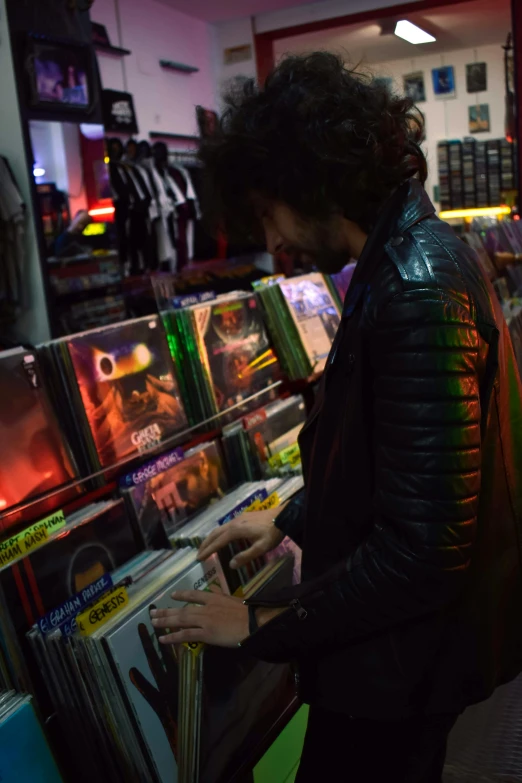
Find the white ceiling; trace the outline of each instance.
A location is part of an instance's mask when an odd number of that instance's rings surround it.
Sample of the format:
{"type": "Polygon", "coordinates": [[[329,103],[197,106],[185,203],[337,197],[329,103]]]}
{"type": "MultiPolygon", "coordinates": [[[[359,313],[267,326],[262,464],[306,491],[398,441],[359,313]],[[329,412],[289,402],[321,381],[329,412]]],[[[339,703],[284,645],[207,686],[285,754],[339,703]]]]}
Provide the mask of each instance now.
{"type": "MultiPolygon", "coordinates": [[[[457,3],[433,11],[421,12],[410,11],[406,16],[408,20],[431,33],[437,38],[436,42],[420,45],[413,45],[395,36],[391,30],[386,34],[381,34],[381,26],[377,17],[373,23],[365,23],[275,41],[274,47],[276,56],[291,52],[302,52],[323,49],[345,53],[352,63],[364,62],[369,64],[481,46],[505,41],[508,32],[511,28],[510,0],[475,0],[475,2],[457,3]]],[[[389,25],[394,21],[389,19],[382,22],[389,25]]]]}
{"type": "MultiPolygon", "coordinates": [[[[163,0],[158,1],[186,14],[213,23],[238,18],[242,18],[292,7],[305,5],[307,0],[163,0]]],[[[310,3],[318,0],[308,0],[310,3]]]]}

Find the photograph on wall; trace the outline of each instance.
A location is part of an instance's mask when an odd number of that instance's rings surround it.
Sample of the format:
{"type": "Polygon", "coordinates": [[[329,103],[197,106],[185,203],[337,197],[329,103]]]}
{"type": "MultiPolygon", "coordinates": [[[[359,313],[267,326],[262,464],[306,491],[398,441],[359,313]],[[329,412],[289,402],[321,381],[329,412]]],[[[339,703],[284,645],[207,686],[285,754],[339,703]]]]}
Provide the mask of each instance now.
{"type": "Polygon", "coordinates": [[[403,80],[404,93],[406,97],[411,98],[416,103],[418,103],[426,101],[426,95],[424,77],[424,72],[415,72],[404,75],[403,80]]]}
{"type": "Polygon", "coordinates": [[[440,99],[448,99],[456,97],[455,77],[453,66],[440,66],[442,67],[432,69],[432,76],[435,98],[440,99]]]}
{"type": "Polygon", "coordinates": [[[374,76],[374,83],[385,88],[388,92],[393,93],[393,80],[391,77],[383,76],[374,76]]]}
{"type": "Polygon", "coordinates": [[[485,91],[487,90],[487,65],[484,61],[480,63],[474,63],[466,65],[466,84],[468,93],[475,93],[485,91]]]}
{"type": "Polygon", "coordinates": [[[472,133],[486,132],[490,131],[490,123],[489,104],[479,104],[468,107],[469,123],[469,132],[472,133]]]}

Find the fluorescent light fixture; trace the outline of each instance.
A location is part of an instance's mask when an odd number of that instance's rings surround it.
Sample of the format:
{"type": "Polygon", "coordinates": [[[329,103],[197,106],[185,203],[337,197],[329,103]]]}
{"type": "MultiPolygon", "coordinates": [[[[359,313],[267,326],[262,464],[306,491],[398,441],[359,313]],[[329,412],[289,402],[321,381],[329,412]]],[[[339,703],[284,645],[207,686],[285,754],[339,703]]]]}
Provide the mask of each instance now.
{"type": "Polygon", "coordinates": [[[413,44],[421,44],[435,42],[436,38],[412,23],[407,20],[401,20],[397,22],[395,29],[395,35],[413,44]]]}
{"type": "Polygon", "coordinates": [[[35,167],[33,170],[33,176],[39,178],[44,176],[46,172],[44,168],[39,167],[35,167]]]}
{"type": "Polygon", "coordinates": [[[442,211],[439,213],[439,217],[444,220],[458,218],[471,218],[485,216],[506,216],[511,214],[511,208],[505,204],[501,206],[476,208],[460,209],[442,211]]]}
{"type": "Polygon", "coordinates": [[[88,214],[92,217],[99,216],[110,215],[115,212],[115,207],[106,207],[104,208],[98,208],[89,210],[88,214]]]}

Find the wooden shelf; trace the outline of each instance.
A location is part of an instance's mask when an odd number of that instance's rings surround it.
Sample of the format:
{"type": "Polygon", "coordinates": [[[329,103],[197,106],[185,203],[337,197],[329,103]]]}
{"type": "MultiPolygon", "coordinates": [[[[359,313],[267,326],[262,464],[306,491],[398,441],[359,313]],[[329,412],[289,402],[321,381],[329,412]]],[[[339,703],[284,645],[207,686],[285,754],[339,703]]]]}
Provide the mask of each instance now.
{"type": "Polygon", "coordinates": [[[107,54],[121,57],[131,55],[131,51],[123,48],[117,47],[111,45],[107,45],[96,43],[94,43],[94,47],[96,51],[107,54]]]}
{"type": "Polygon", "coordinates": [[[160,66],[165,69],[188,74],[192,73],[199,72],[199,68],[181,63],[165,60],[160,60],[160,66]]]}

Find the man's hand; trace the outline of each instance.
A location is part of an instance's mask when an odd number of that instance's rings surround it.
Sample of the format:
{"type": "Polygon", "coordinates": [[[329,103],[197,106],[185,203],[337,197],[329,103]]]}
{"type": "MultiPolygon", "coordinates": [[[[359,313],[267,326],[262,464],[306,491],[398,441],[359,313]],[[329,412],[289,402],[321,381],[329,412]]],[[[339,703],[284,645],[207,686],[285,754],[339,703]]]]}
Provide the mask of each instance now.
{"type": "Polygon", "coordinates": [[[236,556],[230,563],[231,568],[239,568],[272,550],[283,540],[284,535],[274,524],[274,517],[281,511],[284,506],[275,509],[247,512],[211,532],[200,547],[198,554],[198,560],[205,560],[234,541],[243,540],[249,541],[250,547],[236,556]]]}
{"type": "Polygon", "coordinates": [[[227,596],[211,588],[211,591],[184,591],[171,594],[174,601],[189,604],[181,609],[151,609],[152,624],[157,629],[168,629],[168,634],[158,637],[161,644],[174,644],[199,642],[221,647],[235,647],[249,635],[248,609],[239,598],[227,596]]]}

